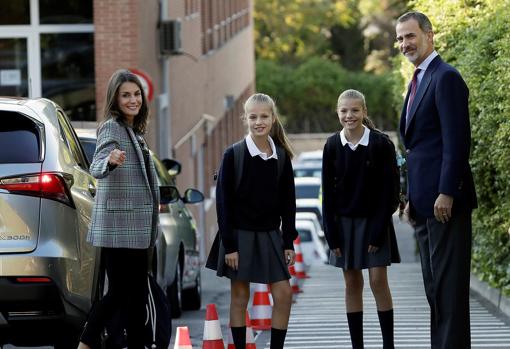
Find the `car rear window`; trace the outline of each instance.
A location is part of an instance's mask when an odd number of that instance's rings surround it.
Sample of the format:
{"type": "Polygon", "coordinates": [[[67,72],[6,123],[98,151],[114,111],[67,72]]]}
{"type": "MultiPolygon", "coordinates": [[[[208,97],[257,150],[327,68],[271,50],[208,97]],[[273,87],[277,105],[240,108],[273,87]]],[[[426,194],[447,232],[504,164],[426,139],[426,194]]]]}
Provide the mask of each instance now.
{"type": "Polygon", "coordinates": [[[84,151],[89,162],[89,163],[93,163],[92,162],[96,147],[96,141],[93,139],[86,139],[82,138],[81,137],[80,142],[82,145],[84,151]]]}
{"type": "Polygon", "coordinates": [[[308,242],[312,241],[312,238],[311,231],[307,229],[297,229],[298,232],[301,240],[301,242],[308,242]]]}
{"type": "Polygon", "coordinates": [[[310,177],[321,178],[321,170],[319,169],[295,169],[294,172],[294,176],[297,177],[310,177]]]}
{"type": "Polygon", "coordinates": [[[296,207],[296,212],[311,212],[316,214],[320,223],[322,220],[322,216],[320,211],[319,208],[315,207],[306,207],[302,206],[300,207],[296,207]]]}
{"type": "Polygon", "coordinates": [[[296,185],[296,198],[301,199],[317,199],[319,198],[319,194],[320,186],[318,185],[296,185]]]}
{"type": "Polygon", "coordinates": [[[13,112],[0,111],[0,163],[31,163],[40,162],[40,152],[39,131],[35,123],[27,117],[19,113],[13,112]]]}

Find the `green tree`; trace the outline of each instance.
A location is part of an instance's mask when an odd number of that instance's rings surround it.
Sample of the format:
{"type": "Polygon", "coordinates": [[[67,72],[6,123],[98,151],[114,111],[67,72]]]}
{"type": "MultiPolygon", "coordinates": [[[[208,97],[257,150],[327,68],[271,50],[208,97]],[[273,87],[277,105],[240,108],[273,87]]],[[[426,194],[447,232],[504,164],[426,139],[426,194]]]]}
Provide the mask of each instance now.
{"type": "Polygon", "coordinates": [[[258,58],[273,60],[286,63],[297,63],[311,56],[318,56],[331,55],[331,50],[329,46],[330,28],[338,24],[346,25],[353,22],[353,10],[354,0],[256,0],[255,5],[255,11],[254,16],[255,28],[256,53],[258,58]]]}
{"type": "Polygon", "coordinates": [[[360,15],[360,27],[363,33],[365,50],[367,55],[364,68],[367,71],[376,73],[388,72],[392,69],[391,58],[399,53],[395,45],[395,31],[394,22],[396,18],[408,10],[408,0],[359,0],[358,4],[358,8],[360,15]]]}
{"type": "Polygon", "coordinates": [[[393,19],[407,7],[406,0],[258,0],[255,3],[255,31],[257,62],[257,89],[268,93],[278,99],[280,108],[290,131],[297,132],[329,132],[339,127],[335,113],[335,101],[340,92],[348,88],[356,88],[366,94],[371,115],[379,127],[392,130],[396,124],[397,115],[391,93],[393,81],[389,73],[389,57],[395,54],[393,19]]]}
{"type": "Polygon", "coordinates": [[[351,70],[355,70],[359,71],[364,69],[366,57],[367,56],[365,48],[365,38],[361,29],[359,20],[357,20],[348,26],[338,25],[334,25],[331,29],[330,44],[331,42],[331,49],[333,53],[333,57],[338,57],[338,59],[344,68],[351,70]]]}
{"type": "Polygon", "coordinates": [[[256,68],[257,76],[257,90],[269,94],[275,98],[287,130],[294,133],[309,132],[331,132],[340,128],[336,114],[336,103],[338,96],[343,90],[351,88],[357,89],[365,93],[370,116],[378,127],[385,129],[394,129],[396,117],[390,96],[393,88],[390,77],[383,75],[375,75],[362,72],[352,72],[343,68],[336,63],[323,58],[316,57],[308,60],[299,66],[291,67],[276,62],[258,59],[256,68]]]}

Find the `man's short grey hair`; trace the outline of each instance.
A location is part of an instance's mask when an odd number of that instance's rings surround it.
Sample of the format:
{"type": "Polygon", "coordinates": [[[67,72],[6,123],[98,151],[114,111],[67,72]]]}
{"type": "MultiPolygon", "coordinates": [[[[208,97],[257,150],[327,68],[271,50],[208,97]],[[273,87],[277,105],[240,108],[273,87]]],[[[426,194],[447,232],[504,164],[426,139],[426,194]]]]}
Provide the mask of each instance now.
{"type": "Polygon", "coordinates": [[[417,21],[421,30],[424,32],[432,32],[433,30],[432,25],[428,17],[424,14],[420,12],[415,11],[411,11],[404,14],[397,19],[397,23],[402,23],[407,21],[411,19],[413,19],[417,21]]]}

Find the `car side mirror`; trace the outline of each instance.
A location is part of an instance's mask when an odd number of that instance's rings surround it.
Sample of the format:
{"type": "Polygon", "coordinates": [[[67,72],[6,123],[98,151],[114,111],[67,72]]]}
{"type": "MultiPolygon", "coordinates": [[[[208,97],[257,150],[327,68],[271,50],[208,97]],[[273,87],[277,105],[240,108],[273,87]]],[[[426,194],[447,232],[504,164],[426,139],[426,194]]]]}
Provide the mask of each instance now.
{"type": "Polygon", "coordinates": [[[162,162],[165,167],[170,175],[171,176],[175,176],[179,174],[180,174],[182,168],[181,163],[173,159],[163,159],[162,162]]]}
{"type": "Polygon", "coordinates": [[[180,195],[178,189],[174,186],[160,186],[160,203],[163,204],[167,204],[175,202],[180,198],[180,195]]]}
{"type": "Polygon", "coordinates": [[[184,194],[183,201],[185,203],[190,203],[192,204],[201,202],[204,200],[204,196],[199,190],[193,189],[187,189],[184,194]]]}

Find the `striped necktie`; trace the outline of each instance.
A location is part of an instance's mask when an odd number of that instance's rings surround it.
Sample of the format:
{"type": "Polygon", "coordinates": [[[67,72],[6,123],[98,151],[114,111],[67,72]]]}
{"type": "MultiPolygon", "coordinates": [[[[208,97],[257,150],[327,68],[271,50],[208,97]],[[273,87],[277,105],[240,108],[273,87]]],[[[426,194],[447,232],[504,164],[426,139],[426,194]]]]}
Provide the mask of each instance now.
{"type": "Polygon", "coordinates": [[[417,77],[421,70],[421,69],[418,68],[414,71],[411,83],[410,92],[407,105],[406,118],[406,130],[408,126],[410,121],[410,112],[416,93],[418,84],[418,80],[417,77]]]}

